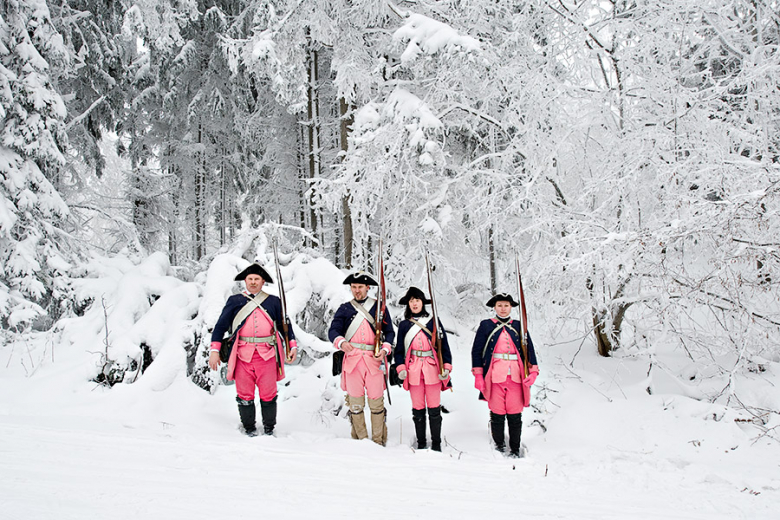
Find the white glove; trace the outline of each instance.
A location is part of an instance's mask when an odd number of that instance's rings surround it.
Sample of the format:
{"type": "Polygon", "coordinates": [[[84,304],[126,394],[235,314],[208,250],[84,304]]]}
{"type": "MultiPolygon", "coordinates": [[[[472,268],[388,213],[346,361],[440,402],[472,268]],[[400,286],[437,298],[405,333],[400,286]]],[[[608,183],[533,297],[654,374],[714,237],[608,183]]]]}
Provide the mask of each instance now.
{"type": "Polygon", "coordinates": [[[441,381],[443,381],[447,379],[449,377],[450,371],[449,369],[444,369],[443,373],[438,376],[441,381]]]}
{"type": "Polygon", "coordinates": [[[407,375],[407,371],[406,370],[402,370],[398,372],[398,378],[402,381],[406,379],[407,375]]]}

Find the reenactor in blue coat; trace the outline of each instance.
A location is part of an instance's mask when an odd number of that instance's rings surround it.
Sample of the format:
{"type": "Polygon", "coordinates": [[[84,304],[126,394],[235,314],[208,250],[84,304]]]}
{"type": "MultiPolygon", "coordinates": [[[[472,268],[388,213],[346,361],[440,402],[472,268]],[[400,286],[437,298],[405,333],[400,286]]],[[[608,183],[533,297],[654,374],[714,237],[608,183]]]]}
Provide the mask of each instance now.
{"type": "Polygon", "coordinates": [[[413,407],[412,412],[418,450],[427,448],[426,429],[426,407],[430,424],[431,436],[431,450],[441,452],[441,391],[451,387],[450,374],[452,367],[452,357],[446,334],[440,321],[436,326],[436,330],[441,331],[441,353],[436,352],[432,340],[434,328],[432,319],[424,305],[432,303],[419,288],[411,286],[398,303],[406,306],[404,320],[399,324],[396,345],[394,352],[394,360],[399,379],[403,381],[403,388],[410,392],[413,407]]]}
{"type": "Polygon", "coordinates": [[[508,294],[503,293],[493,296],[487,303],[487,307],[494,307],[495,317],[483,320],[480,324],[476,333],[472,350],[472,372],[475,378],[475,388],[481,392],[479,398],[488,401],[492,439],[497,450],[503,452],[505,448],[504,433],[504,423],[508,423],[510,457],[520,457],[522,420],[521,415],[523,408],[530,405],[530,388],[534,383],[539,372],[535,353],[530,334],[526,334],[527,350],[527,360],[521,340],[523,334],[521,321],[510,319],[511,308],[520,305],[508,294]]]}
{"type": "Polygon", "coordinates": [[[267,271],[257,263],[253,263],[236,276],[235,281],[245,281],[246,290],[229,298],[212,332],[209,362],[210,369],[217,370],[220,364],[219,353],[222,339],[228,331],[235,336],[228,361],[227,380],[235,380],[240,418],[246,434],[252,436],[256,435],[255,386],[259,393],[264,434],[272,435],[276,423],[277,409],[277,381],[284,379],[284,361],[290,363],[296,358],[297,346],[291,327],[288,323],[290,342],[290,355],[286,358],[284,346],[280,333],[283,329],[283,315],[280,298],[262,291],[264,283],[274,283],[267,271]]]}
{"type": "Polygon", "coordinates": [[[352,300],[341,305],[333,317],[328,336],[334,347],[344,353],[341,375],[341,388],[347,392],[346,402],[352,427],[351,435],[355,439],[363,439],[369,437],[364,416],[365,399],[367,395],[371,418],[372,440],[378,444],[385,445],[387,440],[386,411],[384,404],[385,376],[382,370],[382,364],[391,350],[395,335],[390,314],[385,310],[380,328],[383,334],[383,342],[378,356],[375,355],[377,300],[368,296],[369,287],[378,285],[375,279],[363,271],[348,275],[343,283],[349,285],[353,296],[352,300]]]}

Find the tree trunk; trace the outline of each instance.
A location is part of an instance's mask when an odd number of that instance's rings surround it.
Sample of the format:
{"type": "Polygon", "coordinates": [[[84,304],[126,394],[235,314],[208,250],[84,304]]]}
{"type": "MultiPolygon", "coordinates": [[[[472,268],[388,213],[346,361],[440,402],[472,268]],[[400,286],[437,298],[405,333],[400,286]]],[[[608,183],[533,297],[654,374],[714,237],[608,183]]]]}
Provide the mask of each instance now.
{"type": "MultiPolygon", "coordinates": [[[[305,128],[301,125],[298,138],[299,147],[298,145],[298,184],[299,188],[298,192],[300,213],[299,214],[299,227],[306,230],[306,213],[305,209],[307,205],[305,197],[305,189],[307,173],[306,172],[307,167],[306,164],[306,141],[305,128]]],[[[309,243],[308,238],[305,243],[309,243]]]]}
{"type": "Polygon", "coordinates": [[[495,248],[494,233],[492,225],[488,230],[488,238],[489,260],[490,280],[491,294],[495,295],[497,292],[496,260],[495,248]]]}
{"type": "Polygon", "coordinates": [[[145,158],[139,149],[138,141],[132,139],[130,151],[131,162],[130,185],[130,195],[132,207],[132,212],[133,224],[140,244],[144,249],[149,250],[152,245],[150,229],[150,202],[146,195],[150,192],[150,188],[145,181],[143,171],[145,163],[145,158]]]}
{"type": "MultiPolygon", "coordinates": [[[[200,156],[197,165],[195,174],[194,193],[195,201],[194,206],[194,237],[195,241],[194,254],[195,260],[199,260],[206,254],[205,239],[205,216],[204,205],[206,159],[205,153],[199,152],[200,156]]],[[[203,145],[203,133],[202,126],[199,122],[198,129],[198,144],[203,145]]]]}
{"type": "MultiPolygon", "coordinates": [[[[596,339],[597,350],[599,354],[604,357],[609,357],[613,349],[612,341],[606,330],[606,315],[605,311],[599,310],[594,306],[592,306],[591,314],[592,314],[593,329],[596,339]]],[[[593,279],[589,276],[586,280],[586,286],[590,295],[592,300],[595,297],[593,279]]]]}
{"type": "MultiPolygon", "coordinates": [[[[620,347],[620,337],[622,330],[622,324],[626,312],[633,303],[616,303],[615,300],[622,298],[628,279],[621,282],[611,301],[605,308],[597,309],[594,305],[592,311],[593,330],[596,337],[597,348],[599,355],[606,357],[610,357],[613,351],[620,347]]],[[[589,277],[586,281],[586,286],[592,299],[595,298],[593,279],[589,277]]]]}
{"type": "MultiPolygon", "coordinates": [[[[353,243],[353,229],[351,215],[351,210],[349,204],[349,194],[342,199],[342,230],[344,245],[344,266],[347,270],[352,268],[353,243]]],[[[340,147],[343,159],[348,151],[348,140],[353,121],[354,121],[351,109],[344,98],[340,98],[339,102],[340,114],[340,147]]]]}
{"type": "Polygon", "coordinates": [[[178,238],[177,231],[179,223],[179,207],[180,201],[181,179],[178,170],[175,166],[169,166],[169,174],[173,174],[174,184],[171,193],[171,217],[168,223],[168,254],[171,265],[178,265],[179,258],[178,251],[178,238]]]}
{"type": "MultiPolygon", "coordinates": [[[[498,289],[497,276],[496,256],[495,229],[495,224],[491,222],[488,232],[489,265],[491,294],[495,295],[498,289]]],[[[489,145],[488,152],[493,156],[496,152],[496,135],[494,127],[488,128],[489,145]]],[[[486,164],[491,170],[494,165],[492,158],[487,160],[486,164]]],[[[493,190],[491,185],[488,189],[488,194],[491,198],[493,190]]]]}
{"type": "MultiPolygon", "coordinates": [[[[179,258],[178,251],[178,231],[180,211],[181,177],[179,168],[174,164],[172,148],[168,143],[165,153],[166,172],[172,183],[170,187],[171,199],[171,203],[170,212],[167,224],[168,246],[168,254],[171,265],[178,265],[179,258]]],[[[168,138],[170,144],[170,134],[168,138]]]]}
{"type": "Polygon", "coordinates": [[[220,247],[226,243],[226,234],[228,224],[227,179],[226,181],[227,171],[225,159],[225,151],[223,148],[222,153],[219,191],[220,195],[219,208],[219,239],[220,247]]]}
{"type": "MultiPolygon", "coordinates": [[[[308,64],[309,75],[307,111],[308,121],[308,146],[309,168],[309,179],[312,180],[320,176],[320,134],[318,84],[318,51],[314,48],[314,44],[307,35],[309,45],[308,64]]],[[[318,217],[315,207],[313,192],[310,188],[308,202],[310,214],[311,235],[317,236],[319,232],[318,217]]],[[[322,237],[319,237],[322,244],[322,237]]]]}

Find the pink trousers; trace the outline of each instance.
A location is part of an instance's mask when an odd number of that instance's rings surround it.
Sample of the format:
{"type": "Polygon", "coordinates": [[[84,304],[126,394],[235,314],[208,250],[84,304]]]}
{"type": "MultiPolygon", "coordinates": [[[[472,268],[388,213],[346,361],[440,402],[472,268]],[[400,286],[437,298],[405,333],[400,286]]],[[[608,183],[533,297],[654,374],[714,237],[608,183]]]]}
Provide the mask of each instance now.
{"type": "Polygon", "coordinates": [[[271,401],[277,394],[277,369],[275,357],[268,360],[263,360],[255,350],[252,359],[248,363],[236,358],[236,366],[234,374],[237,394],[239,398],[247,401],[254,401],[255,393],[255,386],[257,387],[260,401],[271,401]]]}
{"type": "Polygon", "coordinates": [[[523,395],[524,389],[522,384],[513,381],[508,378],[503,383],[491,383],[490,397],[488,402],[489,410],[497,414],[514,414],[521,413],[523,409],[523,395]]]}
{"type": "Polygon", "coordinates": [[[346,391],[351,396],[356,397],[360,397],[367,394],[369,399],[377,399],[383,397],[384,387],[384,376],[381,371],[374,374],[370,374],[365,362],[361,361],[356,365],[355,369],[351,372],[344,374],[345,378],[346,391]]]}
{"type": "Polygon", "coordinates": [[[440,406],[441,402],[441,383],[437,383],[429,385],[425,384],[415,385],[409,385],[409,390],[412,402],[413,409],[426,409],[426,402],[428,408],[436,408],[440,406]]]}

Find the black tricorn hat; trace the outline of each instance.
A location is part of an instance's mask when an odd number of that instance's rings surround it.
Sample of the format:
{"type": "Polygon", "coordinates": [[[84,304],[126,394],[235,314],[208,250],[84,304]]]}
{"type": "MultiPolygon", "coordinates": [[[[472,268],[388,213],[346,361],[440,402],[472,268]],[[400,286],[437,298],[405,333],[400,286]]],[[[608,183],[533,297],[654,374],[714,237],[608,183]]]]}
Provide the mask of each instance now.
{"type": "Polygon", "coordinates": [[[486,304],[489,307],[494,307],[498,301],[504,301],[509,302],[512,307],[515,307],[519,305],[519,303],[515,301],[511,295],[507,293],[498,293],[491,298],[486,304]]]}
{"type": "Polygon", "coordinates": [[[357,284],[364,284],[368,286],[377,286],[378,284],[374,278],[366,272],[362,271],[358,271],[349,275],[344,281],[343,284],[349,285],[354,283],[357,284]]]}
{"type": "Polygon", "coordinates": [[[271,277],[267,271],[259,264],[255,262],[251,264],[246,268],[235,276],[235,281],[240,281],[244,280],[249,275],[254,274],[259,275],[268,283],[274,283],[271,277]]]}
{"type": "Polygon", "coordinates": [[[430,304],[431,300],[427,299],[423,291],[417,287],[411,286],[407,291],[405,295],[399,300],[399,305],[408,305],[410,298],[416,298],[421,300],[425,304],[430,304]]]}

